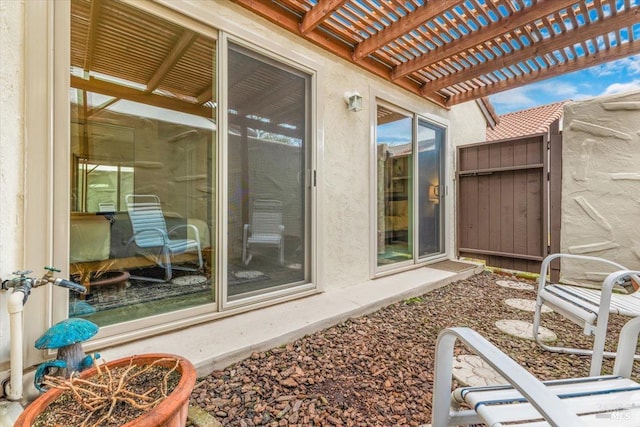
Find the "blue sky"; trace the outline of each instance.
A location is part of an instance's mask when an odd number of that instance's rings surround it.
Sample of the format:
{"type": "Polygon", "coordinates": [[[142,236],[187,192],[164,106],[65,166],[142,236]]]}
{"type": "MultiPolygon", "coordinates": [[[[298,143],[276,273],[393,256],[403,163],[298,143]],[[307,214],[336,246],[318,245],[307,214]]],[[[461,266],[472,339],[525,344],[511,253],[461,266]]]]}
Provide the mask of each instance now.
{"type": "Polygon", "coordinates": [[[514,89],[498,93],[489,97],[498,115],[565,100],[579,100],[609,94],[617,93],[640,88],[640,54],[629,57],[572,73],[541,81],[514,89]]]}

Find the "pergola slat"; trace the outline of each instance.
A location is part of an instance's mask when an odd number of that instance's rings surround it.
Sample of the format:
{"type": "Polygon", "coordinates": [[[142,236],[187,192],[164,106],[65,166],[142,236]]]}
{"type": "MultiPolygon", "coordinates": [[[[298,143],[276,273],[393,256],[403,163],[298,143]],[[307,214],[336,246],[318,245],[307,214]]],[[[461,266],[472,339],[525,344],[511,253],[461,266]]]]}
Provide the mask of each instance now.
{"type": "Polygon", "coordinates": [[[592,38],[607,30],[612,22],[617,26],[623,27],[637,19],[636,14],[637,11],[630,10],[625,12],[620,13],[614,17],[610,18],[611,22],[604,20],[591,23],[579,29],[573,30],[561,35],[556,35],[533,45],[492,61],[488,61],[471,69],[466,73],[455,74],[439,80],[430,85],[426,85],[423,90],[423,94],[436,92],[441,89],[472,78],[475,78],[488,73],[495,69],[499,69],[511,64],[523,61],[531,57],[542,56],[553,52],[558,49],[561,45],[574,45],[578,43],[592,38]]]}
{"type": "Polygon", "coordinates": [[[508,19],[508,24],[502,20],[493,23],[486,26],[469,36],[461,38],[445,45],[444,49],[439,50],[432,55],[426,55],[414,61],[409,62],[397,67],[392,74],[392,79],[397,79],[417,69],[427,66],[431,63],[436,62],[447,56],[452,52],[462,51],[495,38],[505,33],[505,26],[507,25],[511,28],[517,28],[544,17],[551,13],[575,3],[575,0],[557,0],[553,1],[548,1],[513,13],[508,19]]]}

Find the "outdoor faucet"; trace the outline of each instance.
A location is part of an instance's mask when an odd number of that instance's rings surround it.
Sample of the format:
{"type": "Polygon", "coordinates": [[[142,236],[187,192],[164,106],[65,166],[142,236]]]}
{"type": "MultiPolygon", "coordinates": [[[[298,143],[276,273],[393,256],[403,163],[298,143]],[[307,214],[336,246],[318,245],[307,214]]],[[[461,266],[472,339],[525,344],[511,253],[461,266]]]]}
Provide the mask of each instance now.
{"type": "Polygon", "coordinates": [[[23,292],[23,305],[26,304],[28,297],[36,279],[31,278],[25,276],[33,271],[29,270],[20,270],[12,273],[13,275],[18,276],[13,278],[2,281],[1,288],[3,290],[8,290],[13,287],[14,292],[23,292]]]}
{"type": "Polygon", "coordinates": [[[23,310],[32,288],[50,284],[63,287],[83,294],[87,292],[84,286],[71,281],[53,277],[54,272],[61,272],[57,269],[52,267],[45,267],[46,271],[42,278],[27,277],[33,271],[29,270],[16,271],[12,274],[16,277],[2,281],[0,285],[0,289],[5,291],[11,289],[13,290],[8,299],[7,308],[9,313],[10,333],[10,379],[1,383],[8,401],[18,401],[22,398],[23,388],[23,310]]]}
{"type": "Polygon", "coordinates": [[[16,291],[22,292],[24,296],[23,299],[23,305],[26,304],[27,300],[32,288],[38,287],[50,283],[54,285],[66,288],[82,294],[86,294],[86,287],[71,281],[53,277],[54,272],[60,272],[60,270],[53,267],[45,267],[46,272],[41,279],[27,277],[28,274],[32,273],[32,270],[26,270],[16,271],[12,273],[16,277],[2,281],[1,288],[3,291],[12,288],[16,291]]]}

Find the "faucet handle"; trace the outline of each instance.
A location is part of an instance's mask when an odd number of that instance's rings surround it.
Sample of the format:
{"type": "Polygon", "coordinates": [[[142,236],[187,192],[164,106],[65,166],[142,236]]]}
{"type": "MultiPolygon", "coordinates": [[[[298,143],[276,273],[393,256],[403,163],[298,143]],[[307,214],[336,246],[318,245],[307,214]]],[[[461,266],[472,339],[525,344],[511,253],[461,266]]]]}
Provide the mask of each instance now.
{"type": "Polygon", "coordinates": [[[28,274],[32,273],[32,270],[17,270],[19,271],[14,271],[12,274],[16,276],[20,276],[20,278],[23,278],[28,274]]]}

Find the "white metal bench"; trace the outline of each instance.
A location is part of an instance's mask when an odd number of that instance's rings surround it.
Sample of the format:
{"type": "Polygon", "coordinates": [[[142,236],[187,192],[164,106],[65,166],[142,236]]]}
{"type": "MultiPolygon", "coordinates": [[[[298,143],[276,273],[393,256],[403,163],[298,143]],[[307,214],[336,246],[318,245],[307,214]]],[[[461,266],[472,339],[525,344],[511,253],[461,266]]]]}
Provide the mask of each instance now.
{"type": "Polygon", "coordinates": [[[629,294],[614,292],[614,286],[625,278],[634,277],[638,280],[639,271],[628,270],[623,266],[615,262],[601,258],[580,255],[566,254],[553,254],[546,257],[542,264],[537,294],[537,298],[533,324],[533,335],[538,345],[549,351],[592,356],[590,375],[600,375],[603,357],[615,357],[615,353],[604,351],[610,313],[634,318],[640,316],[640,290],[629,294]],[[543,304],[559,314],[583,327],[585,335],[594,335],[593,349],[584,349],[552,346],[542,341],[539,336],[538,331],[541,324],[541,312],[543,304]],[[548,268],[551,262],[557,259],[564,259],[596,262],[606,267],[618,270],[609,274],[604,281],[600,289],[593,289],[582,286],[549,283],[546,276],[548,268]]]}
{"type": "Polygon", "coordinates": [[[640,330],[640,318],[635,318],[624,326],[621,333],[613,375],[558,380],[541,382],[476,332],[468,328],[452,328],[442,331],[438,338],[436,349],[435,376],[432,410],[432,427],[439,427],[465,425],[483,423],[489,426],[539,427],[546,426],[579,427],[605,427],[609,426],[624,427],[640,426],[640,384],[630,378],[635,350],[640,330]],[[458,339],[478,355],[507,380],[508,384],[495,386],[458,388],[451,393],[454,345],[458,339]],[[472,409],[460,409],[463,404],[472,409]]]}

